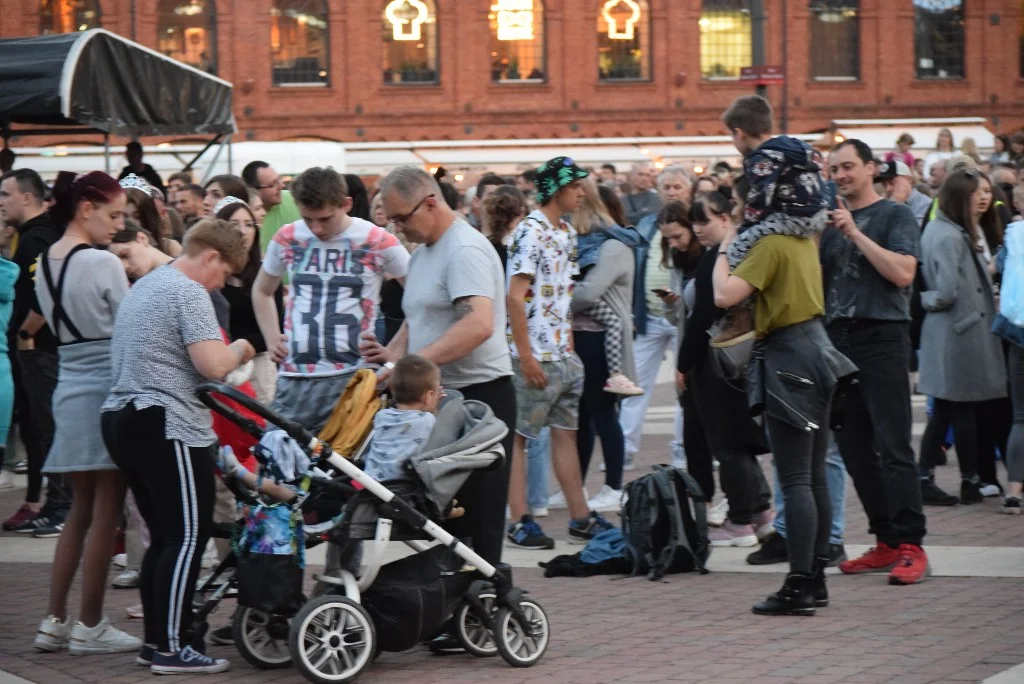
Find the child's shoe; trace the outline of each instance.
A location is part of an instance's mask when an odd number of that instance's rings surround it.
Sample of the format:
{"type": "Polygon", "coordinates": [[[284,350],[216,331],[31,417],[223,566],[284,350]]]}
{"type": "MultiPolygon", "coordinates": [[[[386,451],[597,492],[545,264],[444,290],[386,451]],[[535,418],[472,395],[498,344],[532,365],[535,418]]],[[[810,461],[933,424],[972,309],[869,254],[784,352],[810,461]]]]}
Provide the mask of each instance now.
{"type": "Polygon", "coordinates": [[[627,396],[636,396],[644,394],[643,389],[638,386],[622,373],[617,373],[609,376],[603,389],[607,392],[627,396]]]}

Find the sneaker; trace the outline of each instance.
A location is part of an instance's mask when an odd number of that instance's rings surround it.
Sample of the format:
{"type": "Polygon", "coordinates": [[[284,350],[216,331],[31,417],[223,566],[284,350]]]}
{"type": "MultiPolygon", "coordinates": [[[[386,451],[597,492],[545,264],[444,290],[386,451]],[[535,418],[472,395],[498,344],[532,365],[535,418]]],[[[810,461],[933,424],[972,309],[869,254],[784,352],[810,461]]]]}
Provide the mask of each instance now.
{"type": "Polygon", "coordinates": [[[130,619],[144,619],[144,613],[142,604],[136,604],[125,609],[125,615],[130,619]]]}
{"type": "Polygon", "coordinates": [[[767,509],[754,515],[752,520],[752,524],[755,530],[756,535],[759,541],[763,541],[768,537],[775,532],[774,523],[774,513],[771,509],[767,509]]]}
{"type": "Polygon", "coordinates": [[[62,622],[55,617],[51,615],[42,620],[33,643],[35,649],[45,652],[55,652],[68,646],[72,628],[71,619],[67,618],[62,622]]]}
{"type": "Polygon", "coordinates": [[[14,473],[7,470],[0,470],[0,491],[14,490],[17,486],[17,485],[14,473]]]}
{"type": "Polygon", "coordinates": [[[43,510],[33,518],[14,528],[14,531],[21,534],[34,534],[37,530],[54,528],[58,524],[62,525],[66,516],[66,512],[55,513],[43,510]]]}
{"type": "Polygon", "coordinates": [[[709,532],[709,539],[712,547],[750,547],[758,545],[758,538],[752,525],[737,525],[732,522],[727,520],[723,526],[714,529],[709,532]]]}
{"type": "Polygon", "coordinates": [[[899,548],[899,561],[889,575],[889,583],[893,585],[904,585],[917,584],[926,580],[931,574],[930,565],[926,554],[922,547],[910,544],[902,544],[899,548]]]}
{"type": "Polygon", "coordinates": [[[530,511],[531,517],[536,518],[543,518],[549,516],[549,507],[538,507],[536,508],[531,508],[530,511]]]}
{"type": "Polygon", "coordinates": [[[751,565],[765,565],[789,562],[788,551],[785,538],[776,532],[764,539],[760,549],[748,555],[746,562],[751,565]]]}
{"type": "Polygon", "coordinates": [[[546,536],[539,525],[529,516],[523,516],[520,521],[509,527],[507,535],[508,542],[520,548],[531,550],[549,550],[554,548],[555,544],[554,540],[546,536]]]}
{"type": "Polygon", "coordinates": [[[921,480],[921,486],[922,500],[924,505],[940,506],[955,506],[961,501],[955,496],[947,493],[936,485],[933,480],[921,480]]]}
{"type": "Polygon", "coordinates": [[[22,460],[15,463],[14,470],[15,474],[28,474],[28,464],[27,460],[22,460]]]}
{"type": "Polygon", "coordinates": [[[835,567],[847,560],[847,554],[843,544],[836,544],[830,543],[829,546],[828,556],[829,560],[827,567],[835,567]]]}
{"type": "Polygon", "coordinates": [[[842,562],[837,566],[845,574],[853,574],[889,572],[898,564],[901,558],[900,550],[878,541],[877,546],[871,548],[859,558],[842,562]]]}
{"type": "Polygon", "coordinates": [[[220,673],[229,669],[230,663],[225,659],[214,659],[195,650],[190,646],[186,646],[178,653],[167,655],[158,652],[154,652],[151,668],[152,674],[172,674],[220,673]]]}
{"type": "Polygon", "coordinates": [[[613,489],[607,485],[603,485],[598,494],[587,502],[588,508],[593,511],[601,512],[616,511],[621,510],[621,503],[623,492],[621,489],[617,490],[613,489]]]}
{"type": "Polygon", "coordinates": [[[603,388],[605,392],[627,396],[636,396],[643,395],[644,391],[626,376],[620,372],[609,376],[603,388]]]}
{"type": "Polygon", "coordinates": [[[32,537],[38,539],[55,538],[60,536],[64,528],[64,515],[59,517],[41,516],[35,521],[42,521],[40,525],[32,531],[32,537]]]}
{"type": "Polygon", "coordinates": [[[1022,510],[1022,498],[1009,496],[1004,499],[1001,509],[1004,514],[1013,515],[1020,515],[1022,510]]]}
{"type": "Polygon", "coordinates": [[[4,531],[13,531],[39,516],[39,512],[33,511],[27,504],[23,504],[12,517],[1,524],[4,531]]]}
{"type": "Polygon", "coordinates": [[[563,492],[560,490],[549,497],[548,504],[548,508],[555,510],[569,508],[563,492]]]}
{"type": "Polygon", "coordinates": [[[960,503],[964,505],[969,505],[981,503],[984,497],[980,488],[980,483],[973,482],[968,480],[961,480],[960,503]]]}
{"type": "Polygon", "coordinates": [[[135,661],[138,666],[150,667],[152,663],[153,657],[157,647],[155,644],[143,644],[141,647],[135,661]]]}
{"type": "Polygon", "coordinates": [[[586,544],[595,536],[600,533],[616,527],[595,511],[591,511],[587,519],[581,521],[571,520],[568,526],[568,543],[573,544],[586,544]]]}
{"type": "Polygon", "coordinates": [[[994,484],[990,483],[982,483],[979,490],[983,497],[996,497],[1002,495],[1002,487],[997,483],[994,484]]]}
{"type": "Polygon", "coordinates": [[[112,582],[112,587],[116,589],[135,589],[139,587],[141,582],[141,572],[138,570],[123,570],[112,582]]]}
{"type": "Polygon", "coordinates": [[[118,553],[113,556],[112,561],[115,566],[122,569],[126,568],[127,564],[127,557],[126,553],[118,553]]]}
{"type": "Polygon", "coordinates": [[[104,616],[100,622],[93,627],[88,627],[79,621],[71,630],[69,650],[72,655],[106,654],[131,652],[140,650],[142,644],[141,640],[116,628],[110,623],[108,618],[104,616]]]}
{"type": "Polygon", "coordinates": [[[219,645],[234,645],[234,639],[232,626],[230,624],[214,630],[209,633],[208,639],[212,644],[219,645]]]}
{"type": "Polygon", "coordinates": [[[718,503],[710,508],[707,513],[707,520],[709,525],[713,527],[718,527],[723,525],[727,517],[729,507],[727,499],[723,499],[718,503]]]}

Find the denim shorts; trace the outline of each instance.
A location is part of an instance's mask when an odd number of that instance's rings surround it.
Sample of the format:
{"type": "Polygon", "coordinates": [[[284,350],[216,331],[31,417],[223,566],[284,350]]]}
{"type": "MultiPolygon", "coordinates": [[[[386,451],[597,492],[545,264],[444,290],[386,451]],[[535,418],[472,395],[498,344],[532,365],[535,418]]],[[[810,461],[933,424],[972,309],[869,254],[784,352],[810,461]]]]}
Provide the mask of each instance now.
{"type": "Polygon", "coordinates": [[[561,360],[540,362],[541,367],[547,377],[547,385],[541,389],[528,386],[525,375],[521,371],[518,359],[513,358],[513,379],[516,392],[517,414],[516,432],[529,439],[536,439],[544,427],[569,430],[578,430],[579,407],[584,385],[584,371],[582,363],[575,352],[561,360]]]}

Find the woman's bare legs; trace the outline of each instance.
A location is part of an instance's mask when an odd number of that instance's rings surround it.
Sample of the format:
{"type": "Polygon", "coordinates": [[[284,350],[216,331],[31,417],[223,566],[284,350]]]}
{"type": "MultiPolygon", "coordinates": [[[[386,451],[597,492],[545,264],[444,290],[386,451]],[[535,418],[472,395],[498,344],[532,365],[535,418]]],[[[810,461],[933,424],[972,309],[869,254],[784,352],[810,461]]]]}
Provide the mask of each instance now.
{"type": "Polygon", "coordinates": [[[51,575],[50,600],[49,613],[62,621],[67,620],[67,597],[81,558],[86,536],[91,525],[95,492],[95,472],[78,472],[68,474],[74,494],[71,509],[65,521],[65,526],[60,536],[56,547],[51,575]]]}

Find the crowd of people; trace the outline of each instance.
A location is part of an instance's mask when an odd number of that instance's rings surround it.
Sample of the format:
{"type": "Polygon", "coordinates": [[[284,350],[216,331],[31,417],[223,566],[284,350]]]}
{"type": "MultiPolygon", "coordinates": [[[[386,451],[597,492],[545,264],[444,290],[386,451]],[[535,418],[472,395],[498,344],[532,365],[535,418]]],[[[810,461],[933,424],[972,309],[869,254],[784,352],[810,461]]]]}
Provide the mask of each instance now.
{"type": "MultiPolygon", "coordinates": [[[[624,183],[613,165],[589,170],[562,156],[512,179],[488,173],[464,196],[439,173],[396,167],[370,191],[359,177],[311,167],[286,184],[271,165],[258,161],[198,186],[187,171],[162,180],[132,143],[119,181],[101,172],[59,175],[51,188],[32,169],[9,170],[0,181],[3,257],[0,261],[0,316],[9,320],[8,353],[0,356],[0,436],[9,447],[12,410],[27,457],[26,499],[2,529],[36,537],[57,537],[48,612],[36,636],[36,649],[79,654],[137,652],[138,662],[160,673],[221,672],[228,664],[193,650],[186,638],[193,592],[213,522],[234,520],[234,498],[214,473],[231,441],[194,393],[204,380],[225,380],[315,432],[323,427],[357,364],[399,364],[395,411],[382,416],[409,430],[381,429],[389,440],[427,434],[443,387],[484,403],[509,427],[503,468],[475,472],[457,498],[465,514],[448,525],[488,562],[499,563],[504,545],[549,550],[556,544],[538,523],[553,508],[568,508],[567,542],[584,544],[613,525],[602,515],[619,509],[662,361],[675,358],[678,398],[670,460],[691,473],[709,500],[724,493],[710,514],[714,546],[755,547],[750,564],[790,563],[784,587],[753,607],[758,614],[811,614],[828,603],[824,568],[836,565],[846,574],[886,572],[891,584],[915,584],[928,578],[925,505],[970,504],[1003,492],[995,465],[1002,458],[1008,472],[1003,511],[1019,514],[1024,480],[1024,297],[1000,303],[999,288],[1024,288],[1024,257],[1009,239],[1024,207],[1023,136],[1001,137],[991,158],[955,153],[948,130],[926,160],[914,159],[909,135],[881,157],[860,140],[844,140],[825,155],[788,136],[772,136],[772,110],[763,98],[745,96],[722,115],[744,162],[742,172],[722,163],[700,178],[685,168],[635,165],[624,183]],[[125,526],[138,539],[115,586],[141,589],[142,640],[113,626],[102,610],[114,539],[125,526]],[[876,544],[860,558],[847,559],[843,542],[847,472],[867,515],[876,544]],[[919,392],[930,397],[929,422],[917,457],[911,444],[913,372],[919,392]],[[962,479],[958,496],[939,489],[933,476],[954,445],[962,479]],[[605,483],[593,497],[582,486],[599,439],[605,483]],[[73,619],[66,600],[81,565],[81,606],[73,619]],[[772,453],[775,476],[766,478],[758,457],[772,453]]],[[[391,472],[401,443],[375,446],[381,472],[391,472]]],[[[0,486],[10,487],[14,448],[7,448],[0,486]]]]}

